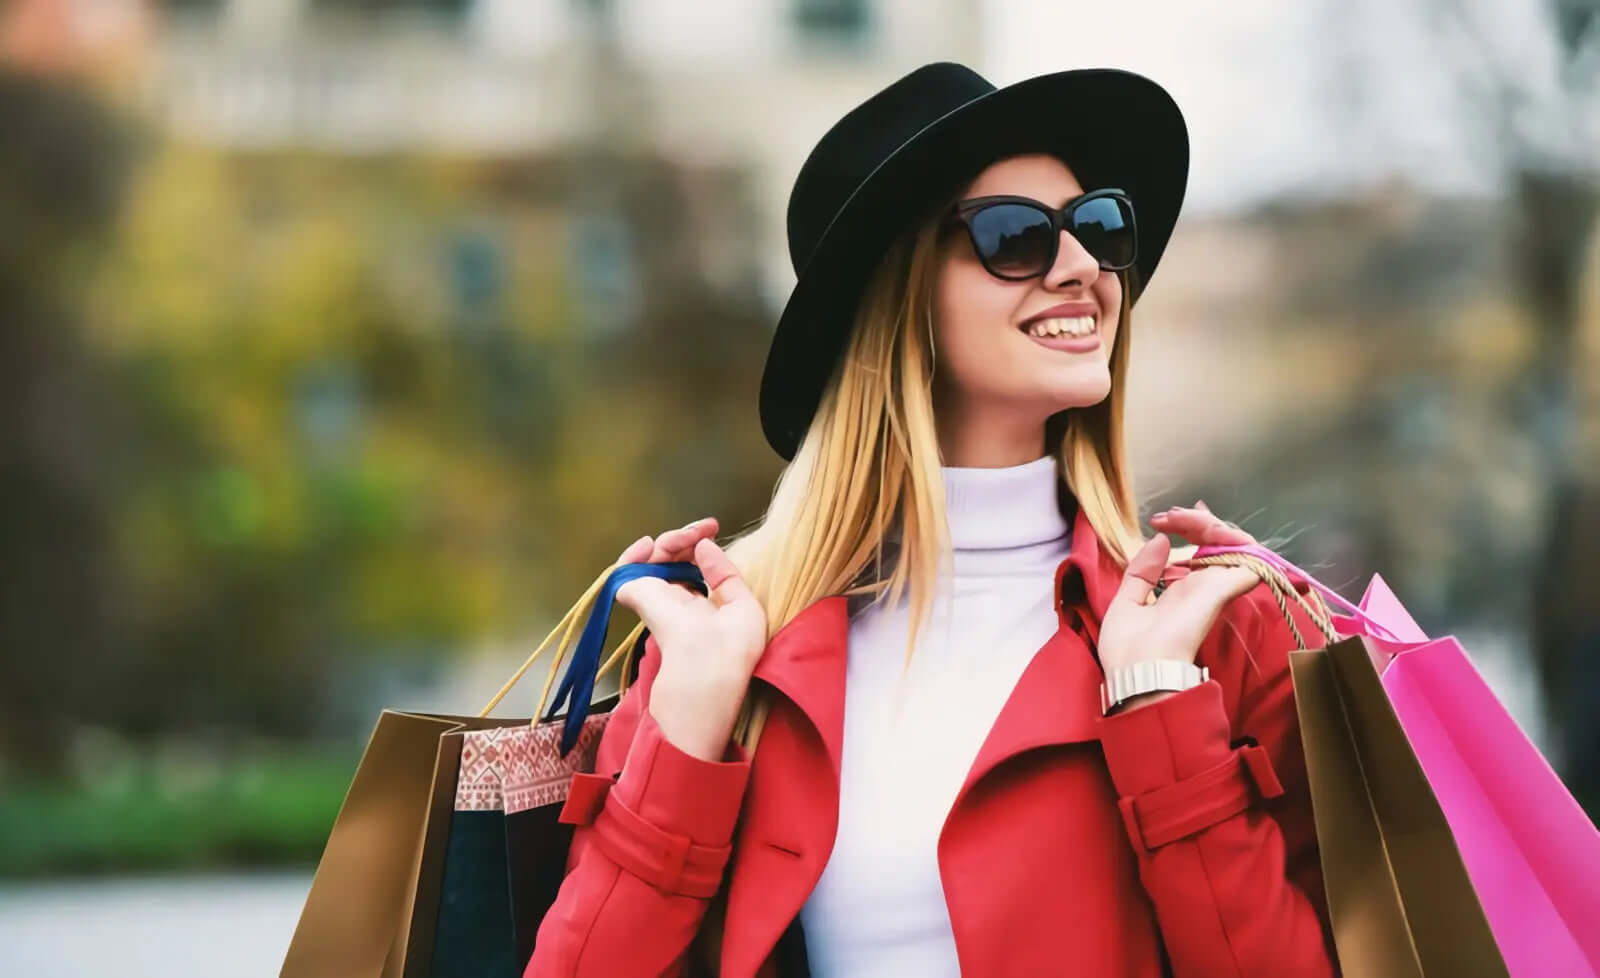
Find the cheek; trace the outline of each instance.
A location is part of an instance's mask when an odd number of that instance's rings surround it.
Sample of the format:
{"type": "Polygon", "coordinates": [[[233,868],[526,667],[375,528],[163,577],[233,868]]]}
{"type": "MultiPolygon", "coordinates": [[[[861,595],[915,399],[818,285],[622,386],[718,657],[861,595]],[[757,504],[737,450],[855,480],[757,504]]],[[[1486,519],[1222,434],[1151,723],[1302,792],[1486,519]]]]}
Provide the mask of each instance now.
{"type": "Polygon", "coordinates": [[[963,262],[950,262],[944,268],[935,291],[936,339],[944,352],[951,356],[960,356],[962,352],[992,342],[995,330],[1003,327],[1009,320],[1015,300],[1004,285],[997,282],[979,267],[974,268],[963,262]]]}

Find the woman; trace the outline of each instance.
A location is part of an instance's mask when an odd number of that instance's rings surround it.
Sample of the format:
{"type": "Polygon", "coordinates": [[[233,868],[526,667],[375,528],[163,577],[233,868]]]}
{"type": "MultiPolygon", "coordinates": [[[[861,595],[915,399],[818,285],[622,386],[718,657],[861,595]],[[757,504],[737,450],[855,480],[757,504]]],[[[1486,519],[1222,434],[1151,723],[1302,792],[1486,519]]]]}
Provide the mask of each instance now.
{"type": "Polygon", "coordinates": [[[540,932],[527,976],[798,976],[1321,976],[1335,973],[1287,660],[1294,641],[1266,587],[1241,568],[1182,568],[1165,532],[1199,543],[1253,542],[1200,504],[1151,517],[1151,538],[1141,531],[1121,432],[1132,305],[1160,258],[1181,204],[1189,154],[1183,119],[1165,91],[1140,76],[1113,70],[1062,71],[998,90],[962,65],[922,67],[855,108],[825,135],[802,168],[789,205],[790,246],[800,276],[775,334],[761,386],[762,428],[788,465],[761,524],[721,551],[713,518],[634,543],[621,561],[694,560],[711,590],[709,598],[652,578],[629,582],[617,596],[651,628],[638,678],[611,719],[593,776],[580,776],[563,817],[577,824],[566,881],[540,932]],[[770,706],[754,763],[730,737],[747,692],[770,706]]]}

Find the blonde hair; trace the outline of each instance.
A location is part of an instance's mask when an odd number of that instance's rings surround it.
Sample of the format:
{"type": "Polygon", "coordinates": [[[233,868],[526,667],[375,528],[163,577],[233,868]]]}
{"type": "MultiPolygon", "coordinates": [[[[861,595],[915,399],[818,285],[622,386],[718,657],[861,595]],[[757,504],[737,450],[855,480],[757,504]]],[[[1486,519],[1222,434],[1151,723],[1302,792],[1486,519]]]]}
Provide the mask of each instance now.
{"type": "MultiPolygon", "coordinates": [[[[727,551],[767,613],[769,639],[812,603],[826,596],[872,594],[895,603],[908,591],[911,621],[906,652],[908,662],[920,628],[932,606],[941,561],[950,548],[931,383],[934,367],[932,320],[934,287],[941,258],[941,207],[897,241],[877,267],[858,306],[852,333],[792,461],[781,473],[764,517],[727,545],[727,551]],[[892,546],[896,559],[884,559],[892,546]]],[[[1046,422],[1044,436],[1067,488],[1074,495],[1105,550],[1122,566],[1143,543],[1124,435],[1123,413],[1130,342],[1131,276],[1124,275],[1119,324],[1110,357],[1111,393],[1098,404],[1061,411],[1046,422]]]]}

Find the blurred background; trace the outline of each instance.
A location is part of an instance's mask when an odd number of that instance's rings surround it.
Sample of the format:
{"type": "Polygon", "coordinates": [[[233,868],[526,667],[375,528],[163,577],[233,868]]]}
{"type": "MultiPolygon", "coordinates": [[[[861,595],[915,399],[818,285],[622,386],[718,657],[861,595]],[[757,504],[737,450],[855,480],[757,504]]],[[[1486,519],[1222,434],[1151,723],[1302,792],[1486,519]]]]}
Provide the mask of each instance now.
{"type": "MultiPolygon", "coordinates": [[[[1345,0],[1082,3],[952,0],[0,0],[0,812],[0,974],[276,975],[320,850],[378,710],[389,707],[473,713],[610,559],[634,538],[714,513],[729,533],[759,517],[781,464],[761,438],[754,403],[768,333],[791,284],[782,215],[798,164],[831,121],[924,61],[958,59],[1002,84],[1061,68],[1115,64],[1152,75],[1186,111],[1194,147],[1188,207],[1135,322],[1132,428],[1145,511],[1198,499],[1257,534],[1293,537],[1284,551],[1353,598],[1380,571],[1432,633],[1453,633],[1593,816],[1600,806],[1600,314],[1600,0],[1345,0]]],[[[1120,121],[1067,105],[1056,123],[1115,140],[1120,121]]],[[[506,704],[525,715],[537,693],[533,683],[506,704]]]]}

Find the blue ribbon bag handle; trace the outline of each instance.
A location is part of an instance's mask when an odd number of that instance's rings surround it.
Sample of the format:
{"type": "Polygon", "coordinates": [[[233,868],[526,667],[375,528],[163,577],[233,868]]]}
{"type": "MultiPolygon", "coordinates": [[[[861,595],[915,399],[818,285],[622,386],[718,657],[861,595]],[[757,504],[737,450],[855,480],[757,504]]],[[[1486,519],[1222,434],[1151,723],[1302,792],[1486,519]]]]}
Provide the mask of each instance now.
{"type": "MultiPolygon", "coordinates": [[[[564,704],[568,706],[559,749],[564,758],[576,743],[588,714],[617,590],[626,582],[640,577],[655,577],[672,582],[686,583],[703,595],[709,593],[698,567],[693,562],[631,563],[618,566],[607,579],[596,599],[575,650],[544,721],[553,720],[564,704]]],[[[638,639],[640,649],[650,633],[647,628],[638,639]]]]}

